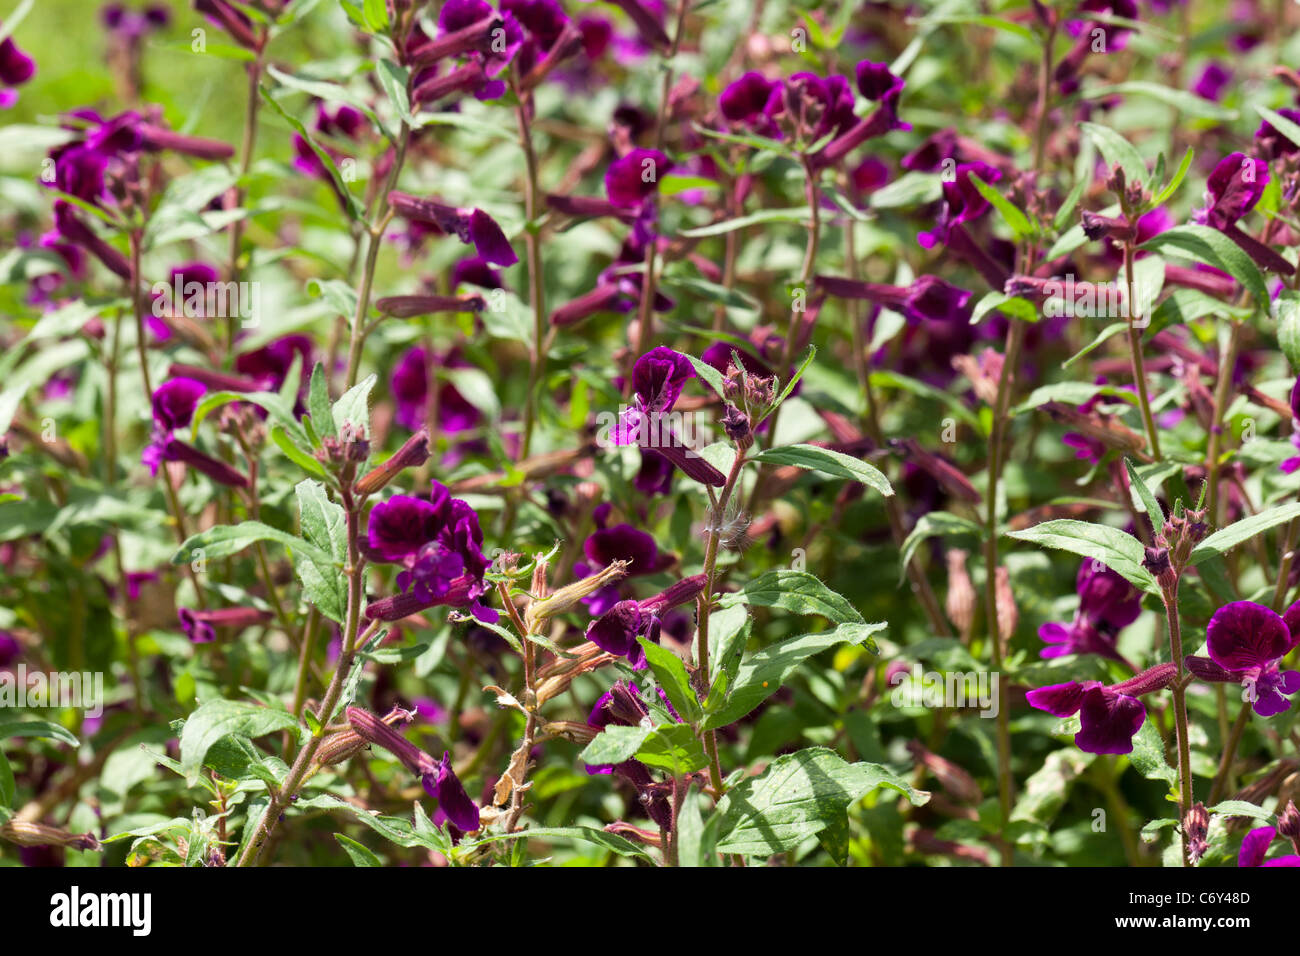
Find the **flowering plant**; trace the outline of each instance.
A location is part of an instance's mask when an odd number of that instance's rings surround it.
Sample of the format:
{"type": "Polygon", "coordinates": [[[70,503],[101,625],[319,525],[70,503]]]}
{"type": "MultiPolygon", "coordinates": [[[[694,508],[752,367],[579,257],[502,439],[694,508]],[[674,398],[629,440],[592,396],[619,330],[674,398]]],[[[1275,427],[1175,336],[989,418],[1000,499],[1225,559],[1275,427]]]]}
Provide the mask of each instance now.
{"type": "Polygon", "coordinates": [[[667,865],[1295,865],[1300,579],[1300,93],[1293,4],[1134,1],[702,3],[685,0],[205,0],[105,4],[93,31],[59,37],[63,3],[22,0],[0,27],[0,263],[0,858],[32,865],[501,864],[667,865]]]}

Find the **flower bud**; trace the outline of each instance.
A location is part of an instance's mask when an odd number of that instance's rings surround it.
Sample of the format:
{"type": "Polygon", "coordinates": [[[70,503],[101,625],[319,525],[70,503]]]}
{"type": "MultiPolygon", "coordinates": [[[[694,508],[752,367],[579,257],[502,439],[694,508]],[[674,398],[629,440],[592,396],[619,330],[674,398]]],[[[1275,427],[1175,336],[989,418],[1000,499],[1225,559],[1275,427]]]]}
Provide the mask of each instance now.
{"type": "Polygon", "coordinates": [[[1300,853],[1300,812],[1297,808],[1294,800],[1289,800],[1286,805],[1278,815],[1278,829],[1280,833],[1290,839],[1297,852],[1300,853]]]}
{"type": "Polygon", "coordinates": [[[948,590],[945,607],[948,618],[957,630],[963,642],[968,644],[973,628],[975,613],[975,591],[966,566],[968,553],[961,549],[950,549],[946,555],[948,571],[948,590]]]}
{"type": "Polygon", "coordinates": [[[390,458],[358,480],[353,489],[358,495],[367,496],[378,492],[404,469],[410,467],[418,467],[428,460],[428,435],[426,429],[421,429],[403,444],[390,458]]]}
{"type": "Polygon", "coordinates": [[[1197,802],[1188,810],[1183,822],[1183,831],[1188,856],[1193,864],[1197,863],[1208,849],[1207,837],[1209,821],[1209,815],[1203,803],[1197,802]]]}
{"type": "Polygon", "coordinates": [[[995,573],[995,600],[999,635],[1004,651],[1013,636],[1019,620],[1019,615],[1010,583],[1009,570],[1004,566],[998,566],[995,573]]]}

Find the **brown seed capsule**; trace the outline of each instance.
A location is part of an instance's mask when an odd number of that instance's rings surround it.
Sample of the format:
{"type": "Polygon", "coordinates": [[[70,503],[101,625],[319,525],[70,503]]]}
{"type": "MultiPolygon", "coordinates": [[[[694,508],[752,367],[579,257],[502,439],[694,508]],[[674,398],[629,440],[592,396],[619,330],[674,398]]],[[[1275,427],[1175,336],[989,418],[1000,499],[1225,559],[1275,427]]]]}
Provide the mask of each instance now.
{"type": "Polygon", "coordinates": [[[961,549],[950,549],[946,555],[948,571],[948,589],[945,608],[949,620],[957,630],[964,644],[969,642],[974,625],[976,595],[966,565],[968,553],[961,549]]]}
{"type": "Polygon", "coordinates": [[[1017,627],[1019,616],[1011,586],[1008,568],[1000,566],[996,569],[995,586],[995,597],[999,636],[1005,653],[1006,648],[1017,627]]]}

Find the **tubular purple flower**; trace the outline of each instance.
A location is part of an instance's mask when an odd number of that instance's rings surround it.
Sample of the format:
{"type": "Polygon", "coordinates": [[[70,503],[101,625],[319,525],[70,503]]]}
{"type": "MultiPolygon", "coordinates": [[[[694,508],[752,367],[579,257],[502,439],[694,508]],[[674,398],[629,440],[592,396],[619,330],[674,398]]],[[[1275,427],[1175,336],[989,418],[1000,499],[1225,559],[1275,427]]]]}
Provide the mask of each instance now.
{"type": "Polygon", "coordinates": [[[171,437],[163,446],[161,453],[162,460],[180,462],[206,475],[221,484],[228,486],[245,488],[249,486],[249,478],[230,465],[206,454],[194,447],[171,437]]]}
{"type": "Polygon", "coordinates": [[[843,298],[870,300],[900,312],[912,322],[932,322],[967,321],[970,315],[969,302],[972,294],[932,275],[922,275],[906,287],[877,284],[847,278],[818,275],[813,279],[817,289],[830,295],[843,298]]]}
{"type": "Polygon", "coordinates": [[[1039,628],[1038,635],[1046,645],[1039,654],[1046,659],[1073,654],[1094,654],[1123,662],[1116,645],[1119,631],[1133,622],[1141,613],[1141,595],[1128,581],[1107,567],[1086,559],[1080,566],[1075,585],[1081,601],[1070,625],[1050,621],[1039,628]]]}
{"type": "Polygon", "coordinates": [[[169,431],[189,426],[200,399],[208,389],[203,383],[189,377],[174,377],[165,382],[154,391],[151,401],[154,419],[158,426],[169,431]]]}
{"type": "Polygon", "coordinates": [[[1122,754],[1130,753],[1133,749],[1132,738],[1144,723],[1146,711],[1138,697],[1165,688],[1177,677],[1175,664],[1167,663],[1151,668],[1129,680],[1112,686],[1104,686],[1099,681],[1071,682],[1030,690],[1026,696],[1031,706],[1062,718],[1080,714],[1081,730],[1075,736],[1075,744],[1084,752],[1122,754]]]}
{"type": "Polygon", "coordinates": [[[1288,710],[1292,703],[1286,698],[1300,691],[1300,671],[1281,671],[1279,663],[1300,641],[1287,622],[1300,620],[1300,601],[1286,610],[1286,620],[1267,607],[1248,601],[1231,602],[1218,609],[1212,617],[1207,628],[1207,648],[1210,658],[1188,657],[1185,662],[1193,674],[1203,681],[1240,683],[1247,688],[1256,714],[1267,718],[1288,710]]]}
{"type": "Polygon", "coordinates": [[[610,164],[605,175],[605,188],[609,200],[616,208],[635,209],[640,207],[657,193],[660,177],[673,169],[673,162],[659,150],[636,148],[610,164]]]}
{"type": "Polygon", "coordinates": [[[406,218],[436,226],[445,233],[456,235],[462,243],[474,245],[479,256],[487,262],[507,267],[519,261],[498,223],[480,209],[459,209],[432,199],[422,199],[402,192],[394,191],[389,193],[389,201],[395,211],[406,218]]]}
{"type": "Polygon", "coordinates": [[[273,615],[269,612],[250,607],[230,607],[213,610],[198,610],[182,607],[178,609],[178,617],[183,630],[192,643],[208,643],[215,640],[217,627],[237,631],[269,621],[273,615]]]}
{"type": "Polygon", "coordinates": [[[635,669],[643,669],[646,665],[644,650],[636,639],[643,636],[658,644],[660,619],[666,611],[694,600],[703,592],[707,582],[706,575],[700,574],[684,578],[658,594],[641,601],[622,601],[596,619],[588,627],[585,637],[608,653],[627,657],[635,669]]]}
{"type": "Polygon", "coordinates": [[[351,706],[346,709],[347,720],[359,737],[390,752],[411,772],[419,777],[426,792],[438,801],[439,807],[452,825],[463,832],[473,832],[480,827],[480,813],[452,769],[449,752],[445,752],[441,761],[436,761],[427,753],[408,741],[402,734],[375,715],[359,707],[351,706]]]}
{"type": "Polygon", "coordinates": [[[418,467],[428,460],[428,433],[423,428],[408,439],[391,457],[358,480],[353,487],[355,493],[362,496],[368,496],[379,491],[397,476],[400,472],[409,467],[418,467]]]}

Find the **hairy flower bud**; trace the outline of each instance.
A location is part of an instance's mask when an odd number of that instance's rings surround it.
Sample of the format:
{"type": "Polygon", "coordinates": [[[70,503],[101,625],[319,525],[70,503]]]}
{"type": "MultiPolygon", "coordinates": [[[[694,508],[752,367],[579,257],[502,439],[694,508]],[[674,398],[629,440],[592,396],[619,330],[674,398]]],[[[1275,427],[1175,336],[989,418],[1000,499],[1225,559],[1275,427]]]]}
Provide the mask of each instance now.
{"type": "Polygon", "coordinates": [[[403,470],[409,467],[418,467],[428,460],[428,435],[426,429],[421,429],[403,444],[390,458],[358,480],[354,486],[354,491],[359,495],[366,496],[378,492],[403,470]]]}
{"type": "Polygon", "coordinates": [[[1183,830],[1187,853],[1192,863],[1197,863],[1208,849],[1207,837],[1209,821],[1209,815],[1203,803],[1197,801],[1187,812],[1183,822],[1183,830]]]}
{"type": "Polygon", "coordinates": [[[948,618],[957,630],[963,642],[968,643],[972,633],[975,615],[975,591],[966,566],[968,553],[961,549],[950,549],[945,556],[948,570],[948,590],[945,607],[948,618]]]}

